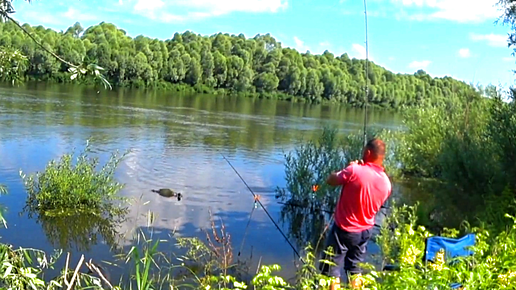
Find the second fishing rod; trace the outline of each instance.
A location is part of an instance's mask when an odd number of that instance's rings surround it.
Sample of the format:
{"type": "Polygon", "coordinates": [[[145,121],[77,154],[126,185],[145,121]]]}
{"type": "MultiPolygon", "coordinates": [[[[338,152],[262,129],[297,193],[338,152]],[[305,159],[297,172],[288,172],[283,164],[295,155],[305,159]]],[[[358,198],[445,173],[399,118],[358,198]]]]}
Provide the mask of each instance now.
{"type": "Polygon", "coordinates": [[[261,202],[258,195],[257,196],[254,192],[243,178],[236,169],[226,157],[221,153],[222,156],[230,166],[244,184],[253,196],[254,197],[254,201],[259,204],[278,230],[282,235],[303,264],[305,264],[305,262],[297,250],[294,246],[289,240],[288,238],[283,231],[269,213],[267,209],[265,207],[261,202]]]}

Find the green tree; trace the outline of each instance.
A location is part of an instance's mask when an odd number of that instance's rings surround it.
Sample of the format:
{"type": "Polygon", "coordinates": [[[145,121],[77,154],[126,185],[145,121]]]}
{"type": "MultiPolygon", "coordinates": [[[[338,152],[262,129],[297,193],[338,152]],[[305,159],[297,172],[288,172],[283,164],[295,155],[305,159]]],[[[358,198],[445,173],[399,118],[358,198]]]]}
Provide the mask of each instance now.
{"type": "MultiPolygon", "coordinates": [[[[28,65],[16,67],[17,80],[35,79],[62,82],[71,81],[67,76],[71,72],[74,79],[90,71],[95,77],[100,70],[95,63],[104,69],[105,81],[120,86],[137,87],[158,85],[165,88],[185,88],[190,85],[194,90],[221,89],[228,93],[259,94],[283,96],[287,95],[315,102],[326,100],[335,101],[361,107],[367,101],[369,105],[392,108],[442,106],[451,99],[463,99],[466,94],[486,95],[467,83],[450,78],[433,78],[422,70],[409,74],[396,74],[370,62],[367,77],[365,71],[365,61],[350,57],[346,54],[336,57],[329,50],[318,56],[309,52],[302,53],[290,48],[285,48],[269,34],[246,38],[243,34],[233,35],[220,33],[209,36],[202,36],[189,31],[174,34],[172,38],[164,41],[140,35],[133,38],[127,36],[126,32],[112,24],[104,22],[84,29],[77,21],[64,32],[58,32],[39,26],[33,27],[28,24],[19,25],[4,9],[5,21],[0,23],[0,49],[18,51],[27,58],[28,65]],[[366,80],[370,80],[369,95],[365,95],[366,80]]],[[[11,5],[11,0],[0,0],[11,5]]]]}

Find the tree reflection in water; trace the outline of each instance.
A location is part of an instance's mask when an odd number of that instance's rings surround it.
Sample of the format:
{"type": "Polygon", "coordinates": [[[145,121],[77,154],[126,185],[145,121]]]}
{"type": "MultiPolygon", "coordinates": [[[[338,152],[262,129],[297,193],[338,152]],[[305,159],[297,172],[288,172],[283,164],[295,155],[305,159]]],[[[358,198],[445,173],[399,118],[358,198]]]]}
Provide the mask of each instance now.
{"type": "Polygon", "coordinates": [[[30,218],[36,217],[36,222],[42,226],[42,228],[53,247],[62,249],[65,251],[88,251],[100,242],[104,242],[112,249],[118,249],[117,241],[120,235],[116,229],[124,219],[119,215],[108,214],[104,216],[92,214],[83,213],[57,217],[42,215],[29,211],[28,214],[30,218]]]}
{"type": "Polygon", "coordinates": [[[286,202],[281,209],[280,222],[287,225],[288,229],[287,235],[289,239],[293,239],[298,249],[304,249],[309,243],[313,247],[318,247],[315,250],[318,254],[323,248],[327,232],[323,232],[330,221],[331,215],[330,211],[317,208],[313,206],[303,206],[302,204],[293,202],[286,202]]]}

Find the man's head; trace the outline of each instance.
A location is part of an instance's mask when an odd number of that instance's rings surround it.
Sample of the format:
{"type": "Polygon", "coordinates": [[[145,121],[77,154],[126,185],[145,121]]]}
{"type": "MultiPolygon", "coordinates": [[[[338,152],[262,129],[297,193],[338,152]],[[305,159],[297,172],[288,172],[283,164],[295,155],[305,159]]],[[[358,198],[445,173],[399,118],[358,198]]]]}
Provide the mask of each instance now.
{"type": "Polygon", "coordinates": [[[372,138],[374,139],[369,140],[365,146],[363,152],[363,161],[366,162],[376,163],[377,164],[382,165],[385,155],[385,143],[381,140],[377,138],[372,138]]]}

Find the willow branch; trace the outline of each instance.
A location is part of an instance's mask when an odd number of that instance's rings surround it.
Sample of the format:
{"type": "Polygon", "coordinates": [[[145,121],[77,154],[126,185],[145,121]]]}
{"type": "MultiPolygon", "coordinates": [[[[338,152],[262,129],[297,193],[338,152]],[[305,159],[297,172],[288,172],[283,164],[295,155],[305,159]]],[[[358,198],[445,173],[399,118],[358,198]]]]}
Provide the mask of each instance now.
{"type": "Polygon", "coordinates": [[[39,46],[44,50],[63,63],[71,67],[78,68],[78,66],[71,63],[65,60],[53,52],[48,49],[40,42],[29,32],[22,26],[16,21],[6,13],[3,13],[3,16],[10,20],[12,22],[18,27],[26,34],[39,46]]]}

